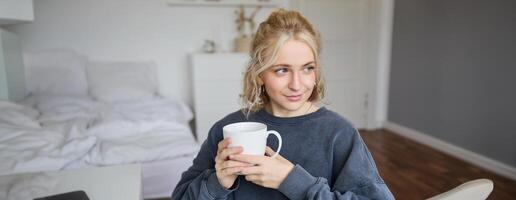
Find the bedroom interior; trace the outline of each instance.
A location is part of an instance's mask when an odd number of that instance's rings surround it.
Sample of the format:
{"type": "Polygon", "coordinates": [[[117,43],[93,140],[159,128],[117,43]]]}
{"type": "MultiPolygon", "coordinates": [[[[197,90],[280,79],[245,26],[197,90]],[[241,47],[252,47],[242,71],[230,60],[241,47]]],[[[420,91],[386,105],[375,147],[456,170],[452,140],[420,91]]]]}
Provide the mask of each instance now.
{"type": "Polygon", "coordinates": [[[514,135],[516,120],[513,114],[516,95],[512,90],[516,47],[515,2],[507,0],[482,1],[451,0],[323,0],[319,1],[297,0],[108,0],[100,1],[60,0],[0,0],[0,161],[0,199],[29,199],[77,190],[84,190],[91,199],[165,199],[169,197],[182,172],[189,167],[212,124],[240,107],[238,100],[242,71],[247,61],[246,46],[233,42],[253,33],[251,23],[238,24],[239,14],[256,24],[264,20],[268,13],[279,6],[301,11],[319,28],[323,37],[323,62],[329,95],[324,100],[324,105],[348,118],[359,129],[375,160],[381,174],[397,199],[468,199],[472,195],[480,199],[516,199],[516,151],[514,135]]]}

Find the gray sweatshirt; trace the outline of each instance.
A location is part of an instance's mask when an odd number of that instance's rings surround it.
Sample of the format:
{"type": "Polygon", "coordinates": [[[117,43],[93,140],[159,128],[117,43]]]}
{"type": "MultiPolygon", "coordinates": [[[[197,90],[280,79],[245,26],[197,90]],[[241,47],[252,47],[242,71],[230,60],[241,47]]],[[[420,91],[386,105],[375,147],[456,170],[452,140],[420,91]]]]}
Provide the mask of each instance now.
{"type": "MultiPolygon", "coordinates": [[[[395,199],[379,175],[371,155],[357,131],[349,122],[334,112],[322,107],[318,111],[301,116],[285,118],[276,117],[263,110],[251,114],[247,119],[241,111],[234,112],[216,123],[211,129],[191,167],[183,173],[181,178],[172,195],[172,200],[187,199],[236,199],[249,200],[256,199],[265,200],[290,199],[294,200],[313,199],[395,199]],[[217,145],[223,138],[222,127],[228,124],[243,121],[251,121],[265,123],[269,130],[276,130],[281,134],[283,143],[280,154],[295,165],[294,169],[290,172],[278,189],[269,189],[247,181],[243,176],[239,176],[230,190],[226,189],[219,184],[214,168],[217,145]]],[[[277,146],[277,139],[269,136],[267,144],[274,150],[277,146]]]]}

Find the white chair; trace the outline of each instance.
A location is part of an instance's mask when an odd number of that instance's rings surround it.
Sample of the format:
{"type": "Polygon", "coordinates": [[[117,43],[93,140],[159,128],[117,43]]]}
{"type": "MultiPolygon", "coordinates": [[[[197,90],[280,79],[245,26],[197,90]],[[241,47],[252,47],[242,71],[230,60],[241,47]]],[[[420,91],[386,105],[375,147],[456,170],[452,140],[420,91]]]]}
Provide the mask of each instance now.
{"type": "Polygon", "coordinates": [[[488,179],[477,179],[475,180],[469,181],[454,188],[448,191],[435,196],[426,200],[485,200],[489,195],[492,191],[494,186],[492,181],[488,179]]]}

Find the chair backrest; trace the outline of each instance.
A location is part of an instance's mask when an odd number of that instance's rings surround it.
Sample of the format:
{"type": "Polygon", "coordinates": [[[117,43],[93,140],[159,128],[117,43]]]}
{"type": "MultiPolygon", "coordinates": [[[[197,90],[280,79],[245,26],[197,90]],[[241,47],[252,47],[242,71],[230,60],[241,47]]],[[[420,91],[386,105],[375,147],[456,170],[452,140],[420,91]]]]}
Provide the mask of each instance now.
{"type": "Polygon", "coordinates": [[[448,191],[435,196],[426,200],[481,200],[485,200],[489,195],[492,191],[494,186],[492,181],[488,179],[478,179],[469,181],[454,188],[448,191]]]}

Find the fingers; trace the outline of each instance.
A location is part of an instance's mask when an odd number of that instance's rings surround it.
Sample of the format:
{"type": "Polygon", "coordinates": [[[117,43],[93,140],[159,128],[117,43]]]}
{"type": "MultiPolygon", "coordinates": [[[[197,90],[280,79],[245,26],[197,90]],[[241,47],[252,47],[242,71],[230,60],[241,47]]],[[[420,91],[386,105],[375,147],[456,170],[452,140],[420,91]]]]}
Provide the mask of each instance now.
{"type": "Polygon", "coordinates": [[[218,143],[218,145],[217,154],[215,160],[217,162],[221,162],[225,160],[228,160],[228,156],[235,152],[241,153],[239,152],[238,148],[230,148],[228,147],[231,142],[231,140],[230,138],[226,138],[222,140],[218,143]],[[228,151],[227,149],[232,149],[228,151]]]}
{"type": "Polygon", "coordinates": [[[228,160],[230,161],[225,161],[221,163],[217,163],[215,166],[215,169],[223,175],[227,176],[228,175],[240,175],[241,170],[247,167],[252,166],[252,164],[239,162],[237,161],[232,161],[228,160]]]}
{"type": "MultiPolygon", "coordinates": [[[[273,149],[268,146],[266,148],[266,155],[270,157],[276,153],[273,149]]],[[[287,161],[286,159],[279,154],[274,158],[279,160],[282,161],[287,161]]]]}
{"type": "Polygon", "coordinates": [[[221,151],[229,145],[231,141],[230,142],[230,138],[225,138],[227,139],[224,139],[218,143],[218,150],[217,152],[219,155],[220,151],[221,151]]]}
{"type": "Polygon", "coordinates": [[[244,163],[236,161],[226,161],[218,165],[216,165],[216,169],[217,171],[221,171],[223,174],[230,175],[236,175],[234,174],[240,175],[241,171],[246,168],[254,165],[248,163],[244,163]]]}
{"type": "Polygon", "coordinates": [[[248,181],[255,183],[259,183],[263,182],[263,177],[259,175],[246,175],[245,178],[248,181]]]}
{"type": "Polygon", "coordinates": [[[231,155],[242,153],[243,149],[242,147],[228,147],[220,151],[219,153],[216,157],[216,162],[222,162],[228,160],[228,157],[231,155]]]}
{"type": "Polygon", "coordinates": [[[226,176],[231,175],[239,175],[242,169],[242,167],[231,167],[229,168],[221,169],[220,171],[222,174],[226,176]]]}
{"type": "Polygon", "coordinates": [[[243,175],[260,175],[265,173],[264,168],[261,166],[252,166],[250,167],[242,168],[241,173],[243,175]]]}
{"type": "Polygon", "coordinates": [[[231,155],[229,155],[229,158],[232,160],[248,163],[254,164],[258,164],[259,165],[267,161],[266,160],[266,159],[270,159],[270,157],[259,156],[253,155],[235,154],[231,155]]]}
{"type": "Polygon", "coordinates": [[[236,161],[233,161],[229,160],[224,162],[220,165],[221,169],[231,168],[236,167],[247,167],[254,166],[254,165],[247,163],[240,162],[236,161]]]}
{"type": "Polygon", "coordinates": [[[273,149],[268,146],[266,146],[266,150],[265,153],[267,156],[271,156],[275,154],[276,153],[273,149]]]}

